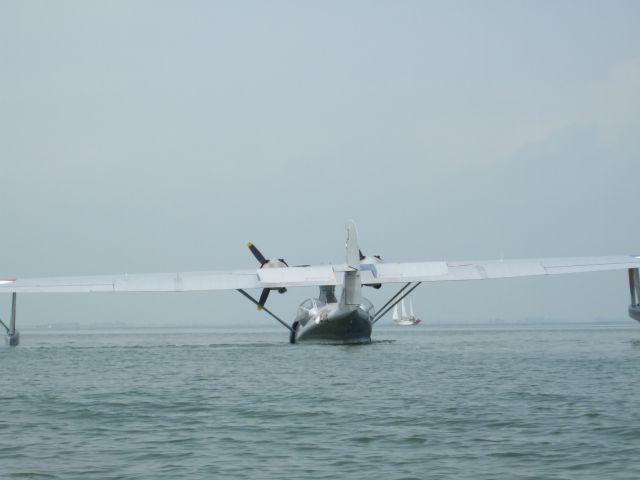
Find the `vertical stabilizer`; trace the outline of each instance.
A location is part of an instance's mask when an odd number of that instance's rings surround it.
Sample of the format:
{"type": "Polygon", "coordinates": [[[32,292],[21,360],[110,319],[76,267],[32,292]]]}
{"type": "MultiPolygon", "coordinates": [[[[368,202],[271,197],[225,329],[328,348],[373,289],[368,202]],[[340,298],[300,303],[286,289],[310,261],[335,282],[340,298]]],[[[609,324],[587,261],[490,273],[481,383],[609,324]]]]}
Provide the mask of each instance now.
{"type": "Polygon", "coordinates": [[[360,270],[360,258],[358,241],[356,225],[353,221],[349,220],[346,225],[347,238],[346,243],[346,262],[349,267],[355,270],[360,270]]]}
{"type": "Polygon", "coordinates": [[[344,286],[342,299],[344,304],[351,306],[359,306],[362,302],[360,271],[360,258],[356,226],[353,221],[348,221],[346,225],[347,236],[346,245],[346,263],[350,270],[344,273],[344,286]]]}

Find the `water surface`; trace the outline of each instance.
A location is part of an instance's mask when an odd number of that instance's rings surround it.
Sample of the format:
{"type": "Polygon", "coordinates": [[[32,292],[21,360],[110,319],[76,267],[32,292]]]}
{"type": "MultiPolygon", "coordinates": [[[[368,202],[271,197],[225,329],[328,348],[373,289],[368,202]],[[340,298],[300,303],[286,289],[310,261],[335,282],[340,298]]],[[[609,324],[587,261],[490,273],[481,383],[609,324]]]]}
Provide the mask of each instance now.
{"type": "Polygon", "coordinates": [[[20,348],[0,347],[0,478],[109,479],[298,478],[395,479],[427,478],[486,479],[640,479],[640,326],[633,323],[618,326],[466,327],[376,327],[373,344],[360,346],[289,345],[283,328],[52,332],[24,332],[20,348]]]}

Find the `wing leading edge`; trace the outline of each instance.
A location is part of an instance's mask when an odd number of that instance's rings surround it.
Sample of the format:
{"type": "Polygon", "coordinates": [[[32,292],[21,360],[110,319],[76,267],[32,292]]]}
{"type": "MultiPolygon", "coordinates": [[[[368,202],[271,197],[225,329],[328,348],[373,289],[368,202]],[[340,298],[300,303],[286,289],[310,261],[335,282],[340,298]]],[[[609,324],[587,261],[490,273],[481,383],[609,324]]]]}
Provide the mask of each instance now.
{"type": "MultiPolygon", "coordinates": [[[[352,270],[346,264],[335,265],[243,270],[111,275],[17,279],[0,279],[0,292],[13,293],[79,293],[102,292],[180,292],[335,285],[342,285],[345,270],[352,270]]],[[[372,284],[477,280],[589,272],[640,268],[640,256],[619,256],[477,261],[461,262],[430,262],[361,264],[362,284],[372,284]]]]}

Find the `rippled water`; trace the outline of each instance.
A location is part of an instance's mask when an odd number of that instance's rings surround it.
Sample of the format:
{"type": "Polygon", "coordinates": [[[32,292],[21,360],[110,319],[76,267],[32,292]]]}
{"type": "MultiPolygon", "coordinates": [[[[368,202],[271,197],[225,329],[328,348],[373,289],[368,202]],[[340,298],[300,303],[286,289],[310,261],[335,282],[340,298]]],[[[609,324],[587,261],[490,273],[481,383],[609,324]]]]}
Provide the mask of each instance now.
{"type": "Polygon", "coordinates": [[[274,329],[221,329],[178,331],[24,332],[20,348],[0,348],[0,478],[125,479],[271,478],[275,479],[334,478],[603,479],[640,479],[640,326],[632,323],[622,326],[598,326],[491,328],[382,327],[374,330],[374,344],[361,346],[322,346],[288,345],[286,332],[274,329]]]}

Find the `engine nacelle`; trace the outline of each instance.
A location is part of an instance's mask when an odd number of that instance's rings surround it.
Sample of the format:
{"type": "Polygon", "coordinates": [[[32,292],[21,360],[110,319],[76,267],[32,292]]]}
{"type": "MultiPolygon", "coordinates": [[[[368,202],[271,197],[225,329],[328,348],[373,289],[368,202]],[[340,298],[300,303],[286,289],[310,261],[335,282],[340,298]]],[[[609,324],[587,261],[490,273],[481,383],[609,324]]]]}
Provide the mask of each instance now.
{"type": "MultiPolygon", "coordinates": [[[[384,263],[384,262],[380,255],[368,256],[361,255],[360,264],[363,265],[373,265],[380,264],[384,263]]],[[[368,286],[376,289],[380,289],[382,285],[380,284],[367,284],[364,286],[368,286]]]]}
{"type": "Polygon", "coordinates": [[[268,260],[259,267],[263,269],[268,268],[286,268],[289,266],[288,265],[284,259],[277,259],[273,260],[268,260]]]}
{"type": "Polygon", "coordinates": [[[366,255],[368,256],[362,256],[360,260],[361,265],[365,265],[376,264],[384,263],[383,259],[379,256],[378,255],[370,256],[366,255]]]}

